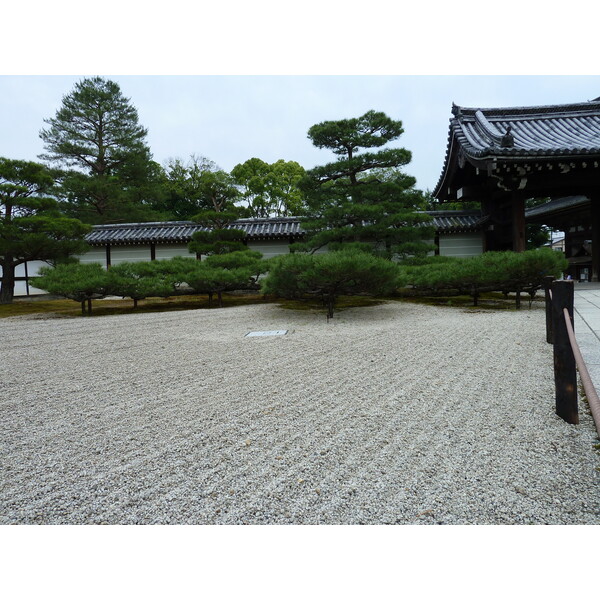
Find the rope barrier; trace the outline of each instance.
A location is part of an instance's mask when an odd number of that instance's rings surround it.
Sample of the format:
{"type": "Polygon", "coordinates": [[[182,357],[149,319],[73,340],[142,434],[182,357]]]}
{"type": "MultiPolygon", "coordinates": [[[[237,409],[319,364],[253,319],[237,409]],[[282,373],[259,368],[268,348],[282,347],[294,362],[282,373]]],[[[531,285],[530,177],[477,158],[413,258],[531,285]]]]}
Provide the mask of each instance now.
{"type": "Polygon", "coordinates": [[[571,347],[577,366],[582,384],[585,392],[595,425],[597,431],[600,437],[600,400],[597,393],[582,355],[576,340],[569,313],[568,308],[563,308],[563,312],[566,326],[571,347]]]}

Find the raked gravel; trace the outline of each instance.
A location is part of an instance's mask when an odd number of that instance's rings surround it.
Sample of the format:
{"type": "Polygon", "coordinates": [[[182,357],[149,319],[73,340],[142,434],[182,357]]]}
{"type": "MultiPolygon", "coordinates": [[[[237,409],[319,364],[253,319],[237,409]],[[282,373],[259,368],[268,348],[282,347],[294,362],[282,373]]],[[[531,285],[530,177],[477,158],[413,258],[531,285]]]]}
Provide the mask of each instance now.
{"type": "Polygon", "coordinates": [[[540,307],[518,311],[476,311],[390,302],[378,306],[342,311],[328,324],[323,313],[287,310],[271,304],[219,309],[87,318],[9,318],[0,320],[1,375],[0,380],[0,524],[600,524],[600,457],[594,425],[584,405],[579,426],[567,425],[554,414],[551,346],[545,342],[544,312],[540,307]],[[250,331],[289,329],[287,336],[243,337],[250,331]]]}

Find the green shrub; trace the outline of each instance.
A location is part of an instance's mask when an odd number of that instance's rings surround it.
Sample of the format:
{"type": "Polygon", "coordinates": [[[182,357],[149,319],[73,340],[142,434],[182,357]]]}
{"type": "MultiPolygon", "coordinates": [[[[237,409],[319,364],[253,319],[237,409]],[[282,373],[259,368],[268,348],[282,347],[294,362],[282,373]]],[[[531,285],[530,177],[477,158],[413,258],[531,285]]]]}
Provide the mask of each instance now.
{"type": "Polygon", "coordinates": [[[175,291],[176,282],[169,271],[162,268],[161,261],[153,261],[149,262],[126,262],[115,265],[110,268],[107,275],[109,294],[132,298],[136,309],[139,300],[149,297],[166,297],[172,295],[175,291]]]}
{"type": "Polygon", "coordinates": [[[520,253],[510,252],[487,252],[479,256],[461,259],[445,257],[428,257],[403,263],[402,269],[409,284],[418,291],[459,295],[468,294],[473,296],[475,306],[480,293],[490,291],[517,292],[516,303],[520,307],[520,294],[525,291],[533,297],[543,284],[545,276],[559,277],[569,264],[562,254],[547,248],[541,248],[520,253]]]}
{"type": "Polygon", "coordinates": [[[270,262],[270,270],[262,285],[263,293],[289,298],[300,298],[307,295],[320,296],[327,309],[327,317],[332,318],[336,298],[341,295],[356,295],[360,294],[379,295],[392,292],[398,287],[400,274],[396,264],[388,260],[355,250],[356,251],[337,251],[314,255],[295,253],[278,257],[270,262]]]}
{"type": "Polygon", "coordinates": [[[78,263],[69,263],[67,264],[60,264],[53,268],[49,267],[43,267],[39,269],[40,276],[32,279],[32,285],[51,294],[65,297],[81,303],[82,313],[85,314],[87,305],[87,313],[92,314],[92,300],[105,297],[109,292],[109,288],[107,273],[99,263],[82,264],[78,263]]]}

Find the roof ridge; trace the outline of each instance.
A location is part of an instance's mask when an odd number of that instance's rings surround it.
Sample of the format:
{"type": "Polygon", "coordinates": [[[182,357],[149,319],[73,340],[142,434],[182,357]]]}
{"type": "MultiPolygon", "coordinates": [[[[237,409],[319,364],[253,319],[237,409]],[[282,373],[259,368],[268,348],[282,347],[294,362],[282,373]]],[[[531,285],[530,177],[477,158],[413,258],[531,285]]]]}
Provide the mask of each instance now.
{"type": "Polygon", "coordinates": [[[586,111],[589,110],[597,110],[600,106],[600,98],[584,102],[559,104],[507,107],[470,107],[460,106],[453,103],[452,112],[455,116],[461,115],[464,111],[468,111],[474,114],[478,111],[484,112],[499,112],[507,114],[527,111],[534,112],[559,112],[563,110],[570,112],[580,110],[586,111]]]}
{"type": "Polygon", "coordinates": [[[197,223],[190,221],[161,221],[159,222],[136,222],[124,223],[102,224],[92,225],[93,228],[98,229],[108,229],[129,228],[133,227],[138,228],[154,228],[164,226],[186,226],[197,225],[197,223]]]}

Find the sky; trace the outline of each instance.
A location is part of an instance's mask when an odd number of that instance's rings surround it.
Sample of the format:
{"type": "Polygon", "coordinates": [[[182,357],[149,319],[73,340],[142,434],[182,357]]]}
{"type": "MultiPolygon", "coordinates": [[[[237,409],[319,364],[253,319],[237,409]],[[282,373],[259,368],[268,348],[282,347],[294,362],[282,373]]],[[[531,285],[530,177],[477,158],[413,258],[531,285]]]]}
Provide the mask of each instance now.
{"type": "MultiPolygon", "coordinates": [[[[170,158],[187,158],[193,154],[208,158],[227,171],[254,156],[271,163],[279,159],[298,161],[306,169],[335,159],[329,150],[315,148],[307,136],[308,128],[319,122],[360,116],[369,110],[378,110],[403,123],[404,134],[389,147],[403,147],[411,151],[413,158],[404,170],[417,178],[417,188],[433,190],[440,176],[445,156],[452,102],[467,107],[501,107],[555,104],[588,101],[600,96],[600,76],[454,76],[448,75],[428,76],[236,75],[115,75],[102,73],[105,77],[118,82],[123,93],[138,110],[140,123],[149,130],[147,140],[156,161],[162,164],[170,158]]],[[[60,107],[63,96],[70,92],[76,82],[95,73],[85,73],[78,76],[56,75],[0,75],[0,156],[34,161],[44,150],[39,132],[60,107]]]]}

